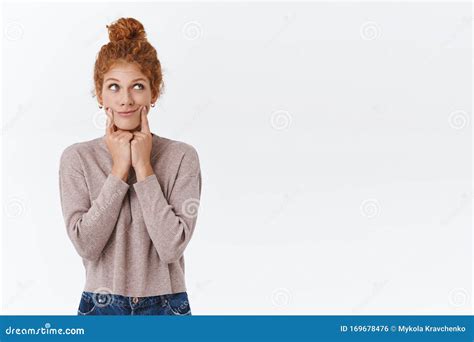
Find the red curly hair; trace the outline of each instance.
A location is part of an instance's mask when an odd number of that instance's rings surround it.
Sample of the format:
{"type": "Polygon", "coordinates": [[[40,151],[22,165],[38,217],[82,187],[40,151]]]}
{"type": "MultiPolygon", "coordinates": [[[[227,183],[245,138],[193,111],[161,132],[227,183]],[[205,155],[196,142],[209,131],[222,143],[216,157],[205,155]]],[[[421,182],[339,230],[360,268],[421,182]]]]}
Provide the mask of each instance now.
{"type": "Polygon", "coordinates": [[[146,38],[146,33],[143,25],[137,20],[133,18],[121,18],[109,25],[106,25],[109,33],[109,38],[110,42],[102,46],[97,56],[94,69],[94,73],[95,95],[101,97],[104,78],[104,74],[111,68],[114,63],[123,61],[137,64],[141,71],[149,80],[152,94],[152,98],[158,98],[161,94],[164,88],[161,65],[154,47],[150,44],[146,38]]]}

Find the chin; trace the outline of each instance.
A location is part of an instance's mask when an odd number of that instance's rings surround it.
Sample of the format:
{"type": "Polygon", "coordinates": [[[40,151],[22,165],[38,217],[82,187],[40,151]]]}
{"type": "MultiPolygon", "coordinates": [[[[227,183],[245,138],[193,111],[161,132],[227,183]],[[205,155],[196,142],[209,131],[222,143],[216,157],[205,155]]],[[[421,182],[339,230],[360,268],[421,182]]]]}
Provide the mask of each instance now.
{"type": "Polygon", "coordinates": [[[121,130],[132,130],[136,129],[139,125],[139,123],[130,123],[126,122],[122,123],[122,122],[120,123],[115,123],[116,127],[121,130]]]}

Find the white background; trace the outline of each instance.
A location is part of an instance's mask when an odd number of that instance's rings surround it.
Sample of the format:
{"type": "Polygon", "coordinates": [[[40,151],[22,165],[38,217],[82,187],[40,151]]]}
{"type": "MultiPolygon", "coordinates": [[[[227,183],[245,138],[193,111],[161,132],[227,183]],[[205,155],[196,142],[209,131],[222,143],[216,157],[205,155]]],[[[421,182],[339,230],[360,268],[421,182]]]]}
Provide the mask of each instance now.
{"type": "Polygon", "coordinates": [[[67,236],[59,201],[58,167],[60,154],[67,145],[103,136],[104,117],[92,96],[94,60],[101,46],[108,42],[106,25],[122,16],[140,19],[159,55],[164,71],[165,92],[149,117],[152,132],[193,145],[199,154],[204,182],[196,232],[185,253],[187,289],[193,314],[471,314],[472,250],[471,122],[472,17],[470,3],[377,3],[373,2],[231,3],[160,3],[8,4],[3,7],[2,146],[2,314],[76,314],[85,278],[83,265],[67,236]]]}

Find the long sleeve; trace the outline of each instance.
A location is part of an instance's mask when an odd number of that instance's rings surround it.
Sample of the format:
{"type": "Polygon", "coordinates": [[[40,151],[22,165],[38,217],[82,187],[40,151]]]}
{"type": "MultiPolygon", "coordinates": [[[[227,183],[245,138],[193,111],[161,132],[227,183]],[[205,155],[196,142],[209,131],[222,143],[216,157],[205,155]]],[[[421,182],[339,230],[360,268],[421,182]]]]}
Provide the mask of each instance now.
{"type": "Polygon", "coordinates": [[[133,185],[137,195],[148,232],[161,260],[167,263],[177,262],[182,256],[193,234],[196,223],[201,193],[201,174],[198,155],[192,147],[182,158],[176,178],[168,201],[164,194],[155,174],[149,176],[133,185]]]}
{"type": "Polygon", "coordinates": [[[110,173],[106,179],[97,198],[91,202],[88,188],[78,153],[71,146],[66,148],[61,156],[59,172],[59,182],[61,206],[68,235],[78,253],[82,258],[94,261],[99,258],[115,227],[119,215],[123,200],[127,193],[130,185],[110,173]]]}

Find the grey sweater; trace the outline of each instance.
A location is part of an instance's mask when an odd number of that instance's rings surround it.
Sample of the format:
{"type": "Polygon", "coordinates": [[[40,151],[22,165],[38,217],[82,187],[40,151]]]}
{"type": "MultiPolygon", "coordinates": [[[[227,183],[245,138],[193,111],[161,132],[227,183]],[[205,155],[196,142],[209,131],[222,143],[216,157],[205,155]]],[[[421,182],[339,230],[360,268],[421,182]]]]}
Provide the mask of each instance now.
{"type": "Polygon", "coordinates": [[[76,251],[82,258],[86,274],[86,281],[84,291],[109,293],[137,297],[161,295],[186,291],[185,278],[185,266],[183,253],[193,234],[196,225],[198,209],[201,192],[201,175],[199,159],[196,151],[191,145],[162,137],[153,134],[151,160],[154,174],[137,183],[134,169],[130,168],[129,177],[127,182],[111,174],[112,159],[105,142],[105,136],[88,141],[72,144],[63,151],[60,159],[59,174],[60,199],[67,233],[76,251]]]}

